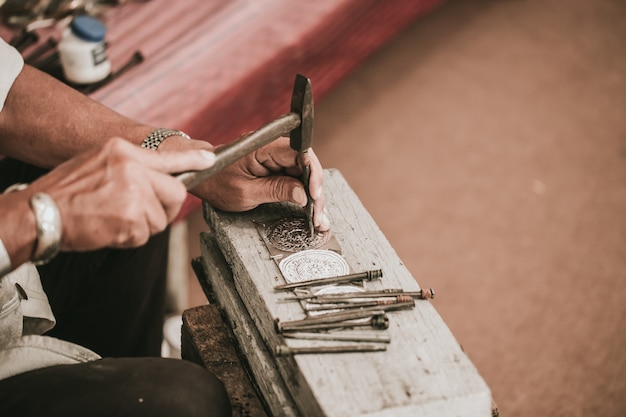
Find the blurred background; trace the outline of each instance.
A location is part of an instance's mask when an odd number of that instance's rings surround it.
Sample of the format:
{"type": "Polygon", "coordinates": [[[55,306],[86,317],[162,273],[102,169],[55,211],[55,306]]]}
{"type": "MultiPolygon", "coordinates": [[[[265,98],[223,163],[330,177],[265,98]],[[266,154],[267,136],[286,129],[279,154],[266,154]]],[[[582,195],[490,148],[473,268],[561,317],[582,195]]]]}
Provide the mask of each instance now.
{"type": "MultiPolygon", "coordinates": [[[[419,283],[438,292],[433,303],[489,385],[502,416],[626,416],[626,124],[626,1],[526,1],[450,0],[417,21],[316,104],[315,150],[325,167],[339,168],[419,283]]],[[[197,251],[197,232],[207,229],[198,212],[188,219],[191,252],[197,251]]],[[[191,304],[206,302],[191,280],[191,304]]]]}

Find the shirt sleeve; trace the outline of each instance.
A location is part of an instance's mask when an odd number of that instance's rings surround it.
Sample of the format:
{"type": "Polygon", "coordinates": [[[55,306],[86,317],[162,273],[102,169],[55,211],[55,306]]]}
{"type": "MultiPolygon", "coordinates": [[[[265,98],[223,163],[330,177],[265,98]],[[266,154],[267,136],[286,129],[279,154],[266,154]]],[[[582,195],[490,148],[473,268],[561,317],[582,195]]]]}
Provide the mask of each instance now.
{"type": "Polygon", "coordinates": [[[14,48],[8,44],[2,39],[0,37],[0,110],[1,112],[8,94],[15,80],[23,68],[24,63],[21,54],[14,48]]]}

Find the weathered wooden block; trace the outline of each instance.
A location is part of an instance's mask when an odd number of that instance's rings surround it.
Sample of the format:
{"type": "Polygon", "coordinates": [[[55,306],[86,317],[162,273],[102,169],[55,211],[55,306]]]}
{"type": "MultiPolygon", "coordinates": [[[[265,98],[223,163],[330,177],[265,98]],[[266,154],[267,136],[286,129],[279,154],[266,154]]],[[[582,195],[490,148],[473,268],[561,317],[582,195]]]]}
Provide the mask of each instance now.
{"type": "MultiPolygon", "coordinates": [[[[275,346],[285,344],[293,347],[323,342],[286,339],[275,330],[275,318],[284,321],[302,319],[305,315],[300,303],[282,301],[288,294],[274,290],[274,286],[285,282],[276,263],[272,259],[256,225],[302,214],[301,208],[286,204],[265,205],[249,212],[236,214],[219,212],[204,204],[204,214],[211,231],[201,235],[202,256],[206,266],[209,283],[220,306],[224,311],[266,403],[275,416],[325,416],[329,417],[360,416],[490,416],[492,403],[490,390],[430,302],[417,300],[415,308],[389,313],[390,326],[386,331],[392,340],[385,352],[298,355],[282,357],[275,356],[275,346]]],[[[325,188],[327,207],[334,235],[348,264],[356,272],[380,268],[385,273],[381,281],[367,283],[368,289],[401,288],[407,291],[418,291],[419,286],[338,170],[325,170],[325,188]]]]}
{"type": "Polygon", "coordinates": [[[265,409],[256,392],[236,351],[235,344],[231,338],[231,333],[223,321],[220,313],[215,305],[205,305],[185,310],[182,315],[183,321],[181,337],[181,350],[182,358],[201,365],[219,378],[223,383],[228,393],[232,408],[232,417],[267,417],[265,409]]]}

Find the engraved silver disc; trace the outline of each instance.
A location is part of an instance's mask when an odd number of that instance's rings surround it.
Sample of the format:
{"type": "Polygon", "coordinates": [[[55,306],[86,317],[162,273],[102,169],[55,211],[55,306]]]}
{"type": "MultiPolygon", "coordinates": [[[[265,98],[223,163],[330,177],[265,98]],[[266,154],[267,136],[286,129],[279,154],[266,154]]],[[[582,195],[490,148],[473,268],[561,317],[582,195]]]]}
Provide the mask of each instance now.
{"type": "Polygon", "coordinates": [[[330,250],[323,250],[311,249],[301,251],[288,256],[279,262],[279,267],[286,281],[290,283],[294,282],[345,275],[350,274],[350,267],[342,256],[330,250]]]}
{"type": "Polygon", "coordinates": [[[322,246],[329,240],[330,232],[316,232],[312,238],[310,234],[308,223],[305,218],[284,218],[277,221],[268,227],[266,231],[266,238],[270,245],[280,250],[288,252],[297,252],[310,249],[316,249],[322,246]]]}

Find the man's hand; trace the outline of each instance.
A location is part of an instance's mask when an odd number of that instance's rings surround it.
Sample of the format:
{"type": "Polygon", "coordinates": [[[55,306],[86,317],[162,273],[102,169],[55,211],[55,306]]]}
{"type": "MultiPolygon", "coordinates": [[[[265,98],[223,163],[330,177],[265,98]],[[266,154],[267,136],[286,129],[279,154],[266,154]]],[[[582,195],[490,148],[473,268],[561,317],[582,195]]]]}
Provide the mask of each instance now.
{"type": "MultiPolygon", "coordinates": [[[[281,138],[246,156],[212,177],[195,189],[193,193],[206,200],[213,206],[221,210],[238,212],[250,210],[263,203],[287,201],[304,207],[307,202],[307,196],[302,182],[298,179],[302,172],[301,168],[297,162],[297,152],[290,148],[288,138],[281,138]]],[[[323,181],[323,169],[313,150],[308,150],[311,170],[310,179],[310,192],[314,202],[314,223],[316,228],[321,231],[327,231],[330,227],[329,220],[325,213],[322,185],[323,181]]]]}
{"type": "Polygon", "coordinates": [[[174,219],[186,197],[185,186],[169,174],[190,170],[206,169],[214,163],[214,154],[204,150],[193,150],[177,152],[155,152],[140,148],[122,139],[111,139],[105,145],[87,152],[62,164],[48,174],[31,184],[29,192],[41,191],[47,193],[55,202],[61,214],[63,229],[61,249],[83,251],[106,247],[122,248],[139,246],[145,243],[150,236],[161,231],[174,219]]]}

